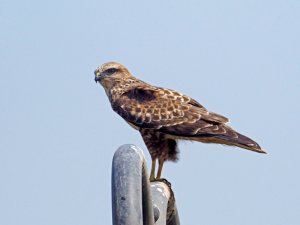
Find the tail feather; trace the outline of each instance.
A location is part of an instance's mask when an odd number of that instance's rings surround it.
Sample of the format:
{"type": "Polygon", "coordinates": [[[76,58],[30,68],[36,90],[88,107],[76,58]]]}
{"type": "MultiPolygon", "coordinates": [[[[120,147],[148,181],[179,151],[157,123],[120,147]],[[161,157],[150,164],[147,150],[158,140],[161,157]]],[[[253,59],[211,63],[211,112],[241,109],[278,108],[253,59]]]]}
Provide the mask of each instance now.
{"type": "Polygon", "coordinates": [[[261,148],[259,144],[250,138],[237,132],[230,127],[224,124],[218,124],[220,125],[215,125],[215,127],[208,127],[205,129],[200,130],[203,132],[197,134],[198,138],[197,141],[208,143],[216,143],[228,145],[232,146],[236,146],[242,148],[260,153],[265,153],[266,155],[266,151],[261,148]],[[203,131],[207,131],[204,133],[203,131]],[[218,129],[215,128],[217,127],[218,129]]]}
{"type": "Polygon", "coordinates": [[[238,147],[253,151],[266,154],[266,151],[261,148],[260,145],[253,140],[244,135],[241,134],[237,132],[234,133],[238,136],[231,136],[223,135],[219,136],[219,138],[225,141],[227,145],[237,146],[238,147]]]}

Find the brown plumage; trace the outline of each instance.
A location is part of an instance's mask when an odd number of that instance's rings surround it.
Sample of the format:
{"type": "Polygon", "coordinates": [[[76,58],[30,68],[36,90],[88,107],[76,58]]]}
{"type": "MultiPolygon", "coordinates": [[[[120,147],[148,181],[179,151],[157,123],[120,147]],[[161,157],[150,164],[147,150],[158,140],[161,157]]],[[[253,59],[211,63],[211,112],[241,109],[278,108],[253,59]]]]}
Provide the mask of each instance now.
{"type": "Polygon", "coordinates": [[[101,83],[110,101],[113,110],[119,114],[127,123],[140,132],[152,158],[152,166],[150,180],[155,180],[155,169],[156,159],[159,163],[159,168],[157,174],[156,179],[160,179],[163,163],[167,160],[176,161],[178,153],[177,142],[178,139],[197,141],[207,143],[214,143],[235,146],[260,153],[265,153],[257,143],[249,138],[235,131],[225,124],[229,121],[226,117],[210,112],[195,100],[178,92],[168,89],[152,86],[132,76],[128,70],[121,64],[114,62],[110,62],[102,65],[95,70],[95,81],[101,83]]]}

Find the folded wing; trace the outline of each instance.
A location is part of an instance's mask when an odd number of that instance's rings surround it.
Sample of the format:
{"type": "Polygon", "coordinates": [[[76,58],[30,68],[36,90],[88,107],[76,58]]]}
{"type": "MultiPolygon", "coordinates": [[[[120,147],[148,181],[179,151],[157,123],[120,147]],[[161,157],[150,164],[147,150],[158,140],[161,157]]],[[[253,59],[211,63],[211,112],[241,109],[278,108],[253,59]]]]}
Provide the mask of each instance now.
{"type": "Polygon", "coordinates": [[[112,103],[112,108],[129,123],[138,128],[145,128],[154,129],[160,132],[171,135],[177,138],[188,139],[210,143],[217,143],[236,146],[259,152],[263,152],[258,144],[249,138],[235,131],[224,123],[228,122],[227,118],[218,114],[210,112],[199,103],[193,99],[175,91],[168,89],[154,87],[143,86],[139,87],[136,87],[124,93],[122,96],[112,103]]]}

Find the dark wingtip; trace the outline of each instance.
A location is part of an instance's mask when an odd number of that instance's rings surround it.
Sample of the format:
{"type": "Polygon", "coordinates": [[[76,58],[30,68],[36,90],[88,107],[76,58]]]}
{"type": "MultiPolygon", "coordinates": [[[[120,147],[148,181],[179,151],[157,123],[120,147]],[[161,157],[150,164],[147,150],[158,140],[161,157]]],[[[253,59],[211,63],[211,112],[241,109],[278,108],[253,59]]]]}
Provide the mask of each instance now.
{"type": "Polygon", "coordinates": [[[269,154],[263,149],[259,149],[258,152],[264,154],[269,154]]]}
{"type": "Polygon", "coordinates": [[[263,154],[267,154],[267,152],[263,149],[256,143],[257,147],[247,145],[245,146],[246,145],[242,146],[240,145],[238,146],[255,152],[263,154]]]}

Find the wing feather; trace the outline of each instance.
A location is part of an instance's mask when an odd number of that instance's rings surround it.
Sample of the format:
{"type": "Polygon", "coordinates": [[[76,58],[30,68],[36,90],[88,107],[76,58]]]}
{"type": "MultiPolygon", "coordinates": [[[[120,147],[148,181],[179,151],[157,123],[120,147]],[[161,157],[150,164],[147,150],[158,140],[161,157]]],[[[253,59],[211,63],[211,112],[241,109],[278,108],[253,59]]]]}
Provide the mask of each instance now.
{"type": "MultiPolygon", "coordinates": [[[[178,126],[185,123],[202,125],[196,121],[205,121],[205,124],[214,123],[224,123],[228,121],[228,119],[220,115],[210,112],[199,103],[193,99],[173,90],[148,86],[139,86],[141,87],[136,87],[126,92],[115,101],[112,104],[113,109],[128,122],[138,127],[145,128],[160,129],[162,128],[178,126]]],[[[194,129],[200,129],[198,127],[194,129]]]]}
{"type": "Polygon", "coordinates": [[[150,87],[137,87],[125,93],[115,101],[112,104],[113,109],[126,120],[129,124],[135,128],[146,128],[155,129],[166,134],[170,135],[174,138],[187,139],[210,143],[217,143],[236,146],[263,153],[265,153],[256,142],[245,136],[235,131],[225,124],[228,120],[226,117],[207,111],[204,107],[194,100],[184,95],[169,89],[150,87]]]}

